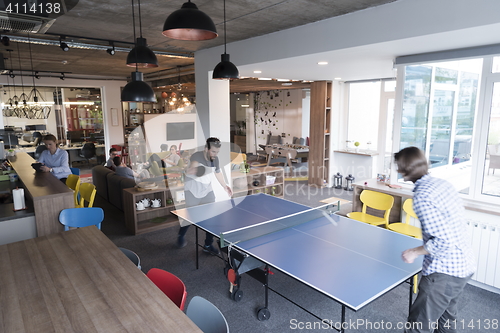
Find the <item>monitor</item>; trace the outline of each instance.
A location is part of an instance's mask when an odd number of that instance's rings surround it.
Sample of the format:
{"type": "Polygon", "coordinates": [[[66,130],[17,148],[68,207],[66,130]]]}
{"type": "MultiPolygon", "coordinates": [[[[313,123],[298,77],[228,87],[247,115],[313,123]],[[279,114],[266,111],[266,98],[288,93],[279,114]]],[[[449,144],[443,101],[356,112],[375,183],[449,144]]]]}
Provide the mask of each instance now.
{"type": "Polygon", "coordinates": [[[173,122],[171,123],[167,123],[166,126],[167,133],[166,134],[166,140],[169,141],[187,140],[195,138],[195,122],[173,122]]]}
{"type": "Polygon", "coordinates": [[[4,146],[9,147],[14,147],[18,145],[19,143],[19,139],[15,133],[14,131],[8,130],[0,129],[0,141],[2,141],[4,142],[4,146]]]}

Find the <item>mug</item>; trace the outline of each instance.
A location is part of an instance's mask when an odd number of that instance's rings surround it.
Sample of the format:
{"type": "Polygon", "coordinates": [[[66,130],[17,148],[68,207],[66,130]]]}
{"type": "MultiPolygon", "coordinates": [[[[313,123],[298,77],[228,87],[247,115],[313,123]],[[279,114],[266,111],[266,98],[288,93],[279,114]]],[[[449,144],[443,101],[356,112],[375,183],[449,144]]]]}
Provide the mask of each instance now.
{"type": "Polygon", "coordinates": [[[10,172],[9,177],[10,182],[16,182],[18,179],[18,175],[15,173],[11,173],[10,172]]]}

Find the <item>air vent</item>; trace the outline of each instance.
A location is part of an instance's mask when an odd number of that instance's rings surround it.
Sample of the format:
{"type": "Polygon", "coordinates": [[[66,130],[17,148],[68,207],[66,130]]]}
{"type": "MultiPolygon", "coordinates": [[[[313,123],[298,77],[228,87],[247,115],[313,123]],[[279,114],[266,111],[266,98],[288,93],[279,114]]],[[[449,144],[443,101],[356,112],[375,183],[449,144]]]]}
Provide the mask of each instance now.
{"type": "Polygon", "coordinates": [[[41,33],[45,33],[51,26],[55,21],[55,19],[51,19],[20,14],[12,14],[4,12],[0,12],[0,30],[12,32],[41,33]]]}

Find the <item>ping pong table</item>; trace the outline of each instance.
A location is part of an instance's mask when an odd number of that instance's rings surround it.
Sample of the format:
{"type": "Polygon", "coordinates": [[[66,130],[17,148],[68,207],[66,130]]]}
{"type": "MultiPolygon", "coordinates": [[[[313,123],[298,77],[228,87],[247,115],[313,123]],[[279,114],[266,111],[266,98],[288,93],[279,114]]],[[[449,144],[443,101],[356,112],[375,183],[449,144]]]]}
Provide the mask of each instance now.
{"type": "MultiPolygon", "coordinates": [[[[257,315],[260,320],[269,319],[268,300],[268,277],[269,267],[276,269],[340,303],[342,307],[341,322],[345,323],[345,311],[346,307],[356,311],[403,283],[410,283],[409,302],[412,303],[412,277],[420,272],[422,263],[421,257],[412,264],[403,263],[401,253],[406,249],[420,246],[422,241],[392,231],[360,222],[335,214],[327,216],[323,213],[319,214],[309,207],[262,193],[173,211],[179,217],[220,238],[222,243],[228,243],[231,250],[236,249],[245,255],[257,259],[265,268],[260,270],[265,276],[265,280],[257,279],[265,284],[266,305],[259,309],[257,315]],[[311,219],[303,223],[294,223],[301,214],[311,219]],[[269,225],[284,224],[283,228],[268,231],[269,225]],[[292,224],[286,225],[290,219],[292,224]]],[[[344,332],[343,324],[337,330],[344,332]]]]}

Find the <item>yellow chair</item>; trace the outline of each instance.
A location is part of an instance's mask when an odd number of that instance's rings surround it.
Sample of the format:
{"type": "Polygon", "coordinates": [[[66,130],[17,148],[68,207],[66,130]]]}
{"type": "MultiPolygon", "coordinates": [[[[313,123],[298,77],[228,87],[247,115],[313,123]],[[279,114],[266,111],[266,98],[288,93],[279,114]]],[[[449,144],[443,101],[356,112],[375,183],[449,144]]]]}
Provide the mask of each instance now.
{"type": "Polygon", "coordinates": [[[96,189],[94,185],[90,183],[82,183],[80,186],[80,202],[78,206],[80,208],[88,207],[92,207],[95,197],[96,193],[96,189]],[[87,202],[87,206],[85,206],[85,202],[87,202]]]}
{"type": "Polygon", "coordinates": [[[420,239],[422,239],[422,232],[420,228],[414,226],[409,224],[411,217],[418,219],[418,218],[414,211],[412,207],[413,203],[413,199],[407,199],[403,205],[403,210],[406,214],[405,222],[392,223],[388,225],[388,229],[400,233],[413,237],[420,239]]]}
{"type": "Polygon", "coordinates": [[[389,223],[389,215],[394,203],[394,198],[390,195],[384,193],[368,190],[364,190],[361,192],[360,199],[363,204],[362,212],[352,212],[347,214],[348,217],[353,219],[373,225],[383,225],[387,227],[389,223]],[[368,207],[378,210],[384,211],[384,217],[380,217],[366,213],[368,207]]]}
{"type": "Polygon", "coordinates": [[[71,174],[67,177],[66,181],[66,185],[71,189],[74,191],[74,199],[75,207],[79,207],[79,199],[78,201],[79,189],[81,184],[81,180],[79,176],[72,174],[71,174]]]}
{"type": "MultiPolygon", "coordinates": [[[[409,224],[411,217],[418,219],[418,218],[413,209],[413,199],[407,199],[403,205],[403,210],[406,214],[406,218],[404,224],[403,222],[393,223],[389,224],[388,229],[403,234],[419,239],[422,239],[422,231],[420,228],[413,226],[409,224]]],[[[418,277],[416,274],[414,277],[414,293],[417,293],[418,285],[418,277]]]]}

